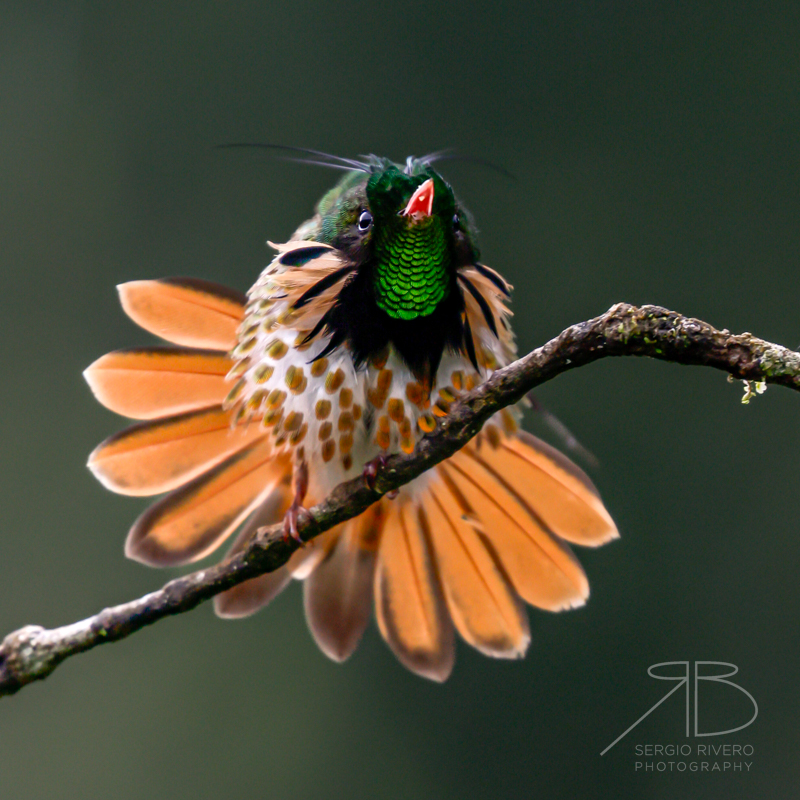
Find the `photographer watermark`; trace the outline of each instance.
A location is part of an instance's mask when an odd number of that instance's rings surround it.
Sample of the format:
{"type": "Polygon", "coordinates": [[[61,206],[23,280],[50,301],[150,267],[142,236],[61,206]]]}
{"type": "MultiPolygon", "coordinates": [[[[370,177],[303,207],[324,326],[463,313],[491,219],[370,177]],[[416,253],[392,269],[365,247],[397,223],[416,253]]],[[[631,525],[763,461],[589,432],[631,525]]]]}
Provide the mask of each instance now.
{"type": "MultiPolygon", "coordinates": [[[[617,744],[670,697],[683,687],[685,695],[685,736],[696,738],[722,736],[740,731],[750,726],[758,717],[758,705],[753,695],[741,686],[728,679],[738,673],[738,666],[727,662],[707,661],[672,661],[652,665],[646,670],[651,678],[676,682],[674,686],[600,753],[602,757],[617,744]],[[749,720],[735,727],[716,731],[700,730],[701,682],[710,682],[726,685],[747,697],[752,704],[753,712],[749,720]],[[671,674],[656,673],[662,668],[671,668],[671,674]],[[725,672],[709,668],[728,668],[725,672]],[[694,700],[691,704],[692,685],[694,700]]],[[[695,742],[680,744],[637,744],[634,748],[635,757],[643,759],[635,762],[635,770],[649,772],[684,771],[693,772],[749,772],[753,763],[745,759],[753,756],[754,748],[748,744],[708,744],[695,742]]]]}

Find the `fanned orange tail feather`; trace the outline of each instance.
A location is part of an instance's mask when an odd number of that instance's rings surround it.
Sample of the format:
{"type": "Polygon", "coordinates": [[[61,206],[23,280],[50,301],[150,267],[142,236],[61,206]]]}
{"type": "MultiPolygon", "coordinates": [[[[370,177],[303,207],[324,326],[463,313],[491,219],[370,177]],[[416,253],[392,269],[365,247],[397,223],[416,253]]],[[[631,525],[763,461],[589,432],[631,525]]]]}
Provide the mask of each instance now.
{"type": "Polygon", "coordinates": [[[98,401],[117,414],[134,419],[147,420],[189,412],[222,404],[230,388],[226,376],[234,363],[227,355],[214,351],[172,347],[154,347],[122,350],[110,353],[98,359],[84,371],[84,376],[98,401]]]}
{"type": "MultiPolygon", "coordinates": [[[[215,597],[215,611],[222,617],[246,617],[271,601],[293,578],[305,580],[305,608],[310,629],[321,649],[333,659],[344,660],[353,652],[368,623],[374,601],[379,631],[399,660],[411,671],[438,682],[446,679],[454,666],[456,630],[468,644],[493,657],[514,658],[524,654],[530,639],[524,602],[553,611],[582,605],[590,593],[586,576],[566,542],[593,547],[619,536],[590,479],[557,450],[525,433],[480,437],[404,489],[395,501],[384,499],[357,518],[328,531],[274,572],[243,583],[215,597]]],[[[110,353],[93,363],[84,374],[99,401],[118,413],[143,421],[107,439],[94,450],[88,464],[100,481],[115,492],[132,495],[167,494],[137,519],[127,539],[126,554],[150,565],[169,566],[197,560],[220,546],[247,519],[229,553],[242,550],[260,527],[280,521],[292,501],[290,456],[276,451],[269,432],[258,419],[234,424],[234,413],[221,407],[230,385],[226,378],[233,363],[228,357],[244,315],[245,297],[214,284],[187,279],[125,283],[119,290],[125,311],[142,327],[179,347],[141,348],[110,353]]],[[[491,278],[475,274],[475,285],[492,287],[491,278]]]]}
{"type": "Polygon", "coordinates": [[[167,341],[188,347],[203,348],[228,352],[236,345],[237,330],[243,319],[246,297],[221,285],[193,278],[169,278],[171,279],[132,281],[118,286],[122,307],[129,317],[144,329],[167,341]]]}

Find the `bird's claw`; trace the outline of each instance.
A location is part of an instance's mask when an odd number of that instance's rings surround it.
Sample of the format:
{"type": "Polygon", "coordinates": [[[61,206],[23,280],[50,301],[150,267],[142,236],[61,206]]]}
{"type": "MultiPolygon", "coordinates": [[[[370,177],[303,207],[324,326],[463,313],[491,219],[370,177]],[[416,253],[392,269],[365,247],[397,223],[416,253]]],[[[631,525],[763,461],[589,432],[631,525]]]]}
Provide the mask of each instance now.
{"type": "Polygon", "coordinates": [[[307,543],[303,541],[298,532],[298,523],[301,513],[308,514],[303,505],[308,487],[308,468],[306,462],[303,461],[295,465],[292,478],[294,493],[293,500],[284,517],[283,528],[283,538],[286,543],[290,538],[297,542],[301,547],[305,547],[307,543]]]}
{"type": "Polygon", "coordinates": [[[365,465],[362,474],[367,486],[370,490],[374,491],[377,477],[380,471],[385,467],[387,459],[385,455],[381,454],[376,457],[365,465]]]}
{"type": "MultiPolygon", "coordinates": [[[[387,461],[387,457],[381,454],[366,464],[362,473],[365,481],[369,489],[374,491],[379,472],[385,468],[387,461]]],[[[395,499],[399,493],[399,489],[394,489],[384,495],[391,500],[395,499]]]]}
{"type": "Polygon", "coordinates": [[[286,543],[291,539],[295,541],[302,547],[307,546],[311,542],[305,542],[300,536],[298,530],[298,524],[301,513],[306,514],[308,513],[300,501],[295,500],[291,505],[284,516],[283,527],[283,538],[286,543]]]}

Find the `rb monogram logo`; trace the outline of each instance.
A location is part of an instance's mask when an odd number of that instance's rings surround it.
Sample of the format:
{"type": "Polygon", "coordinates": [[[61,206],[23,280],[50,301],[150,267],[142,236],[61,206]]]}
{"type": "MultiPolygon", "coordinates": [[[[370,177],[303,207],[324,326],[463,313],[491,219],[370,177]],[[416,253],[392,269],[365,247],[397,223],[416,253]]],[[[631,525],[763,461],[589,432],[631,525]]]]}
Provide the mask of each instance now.
{"type": "Polygon", "coordinates": [[[741,730],[752,724],[758,716],[758,706],[753,696],[741,686],[727,679],[738,673],[738,666],[727,662],[707,661],[672,661],[651,665],[647,670],[650,677],[659,680],[675,681],[676,685],[617,738],[600,753],[601,757],[607,752],[681,687],[685,687],[686,725],[686,736],[690,737],[693,731],[694,737],[720,736],[741,730]],[[754,714],[749,721],[737,727],[721,731],[699,732],[699,685],[702,680],[725,684],[745,694],[753,704],[754,714]],[[701,674],[701,667],[707,666],[728,667],[730,671],[717,674],[701,674]],[[693,729],[691,725],[690,686],[692,662],[694,666],[693,674],[694,694],[694,714],[693,729]],[[676,667],[683,667],[680,674],[657,674],[653,671],[665,667],[676,667]]]}

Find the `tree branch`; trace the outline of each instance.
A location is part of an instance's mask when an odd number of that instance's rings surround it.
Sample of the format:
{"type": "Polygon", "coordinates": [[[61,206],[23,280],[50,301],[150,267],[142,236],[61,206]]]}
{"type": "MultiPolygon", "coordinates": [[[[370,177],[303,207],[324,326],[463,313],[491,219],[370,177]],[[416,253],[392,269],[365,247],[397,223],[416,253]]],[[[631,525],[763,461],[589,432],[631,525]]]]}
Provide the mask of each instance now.
{"type": "MultiPolygon", "coordinates": [[[[675,363],[715,367],[743,380],[780,384],[800,391],[800,354],[748,334],[735,335],[660,307],[619,304],[597,318],[571,326],[554,339],[492,375],[485,383],[460,397],[434,432],[422,439],[413,454],[390,456],[371,490],[360,477],[340,485],[322,502],[301,517],[297,530],[305,541],[313,538],[337,524],[359,514],[386,493],[412,480],[465,445],[495,412],[520,400],[531,390],[565,372],[609,356],[647,356],[675,363]]],[[[47,677],[63,659],[106,642],[119,640],[167,616],[182,613],[238,583],[283,566],[298,546],[294,541],[283,541],[281,523],[262,530],[246,549],[218,565],[172,580],[159,590],[70,625],[50,630],[30,625],[9,634],[0,646],[0,695],[12,694],[30,682],[47,677]]]]}

